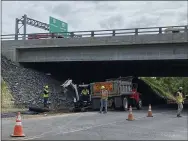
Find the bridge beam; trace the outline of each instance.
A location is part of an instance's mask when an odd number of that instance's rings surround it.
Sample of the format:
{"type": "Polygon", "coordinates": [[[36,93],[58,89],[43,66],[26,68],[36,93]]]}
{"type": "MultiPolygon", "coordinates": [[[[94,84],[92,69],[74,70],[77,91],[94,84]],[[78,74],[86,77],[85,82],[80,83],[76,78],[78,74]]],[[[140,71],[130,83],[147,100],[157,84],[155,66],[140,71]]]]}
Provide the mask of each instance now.
{"type": "Polygon", "coordinates": [[[40,62],[41,61],[49,61],[49,58],[53,58],[51,61],[61,60],[62,61],[69,61],[73,60],[77,61],[82,60],[82,61],[86,60],[90,61],[95,60],[97,61],[109,59],[110,60],[125,60],[134,59],[138,60],[147,59],[177,59],[183,59],[187,58],[187,52],[186,48],[188,41],[188,37],[187,33],[165,34],[136,35],[119,36],[103,37],[93,37],[79,38],[57,39],[33,40],[24,40],[6,41],[2,41],[2,53],[10,59],[14,61],[19,61],[36,60],[36,58],[41,58],[40,62]],[[31,59],[23,60],[23,56],[33,57],[35,58],[31,59]],[[55,59],[54,56],[62,56],[55,59]]]}
{"type": "Polygon", "coordinates": [[[188,59],[188,47],[187,49],[188,44],[182,43],[178,43],[174,44],[152,44],[140,45],[118,46],[108,46],[86,47],[70,47],[66,48],[62,47],[58,47],[38,48],[17,48],[16,51],[16,56],[17,62],[54,62],[75,61],[108,61],[135,60],[157,60],[184,59],[188,59]]]}

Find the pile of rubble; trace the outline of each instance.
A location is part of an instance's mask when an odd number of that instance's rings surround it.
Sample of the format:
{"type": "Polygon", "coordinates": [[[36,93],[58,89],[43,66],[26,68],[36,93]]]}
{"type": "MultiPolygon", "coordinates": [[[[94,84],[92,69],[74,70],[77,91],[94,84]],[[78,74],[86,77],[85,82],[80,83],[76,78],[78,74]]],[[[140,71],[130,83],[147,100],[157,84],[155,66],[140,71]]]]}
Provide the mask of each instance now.
{"type": "Polygon", "coordinates": [[[70,97],[66,94],[64,94],[63,95],[61,86],[62,82],[60,82],[41,72],[39,72],[35,70],[25,68],[22,66],[16,64],[7,59],[6,57],[2,56],[1,59],[1,66],[2,74],[1,74],[5,82],[7,82],[8,86],[11,91],[16,105],[23,105],[28,106],[32,104],[38,105],[40,104],[42,100],[43,86],[47,84],[49,86],[50,96],[51,108],[55,109],[62,108],[68,108],[73,105],[72,104],[72,97],[70,97]]]}

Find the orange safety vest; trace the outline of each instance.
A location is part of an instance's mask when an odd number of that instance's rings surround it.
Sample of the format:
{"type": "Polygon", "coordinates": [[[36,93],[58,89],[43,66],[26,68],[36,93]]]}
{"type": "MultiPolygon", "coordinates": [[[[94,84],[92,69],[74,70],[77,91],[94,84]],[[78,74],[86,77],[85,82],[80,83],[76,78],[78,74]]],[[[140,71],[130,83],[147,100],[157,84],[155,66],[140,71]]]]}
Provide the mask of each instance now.
{"type": "Polygon", "coordinates": [[[108,97],[108,91],[107,90],[103,90],[102,92],[101,90],[101,97],[102,99],[106,99],[107,101],[108,97]]]}

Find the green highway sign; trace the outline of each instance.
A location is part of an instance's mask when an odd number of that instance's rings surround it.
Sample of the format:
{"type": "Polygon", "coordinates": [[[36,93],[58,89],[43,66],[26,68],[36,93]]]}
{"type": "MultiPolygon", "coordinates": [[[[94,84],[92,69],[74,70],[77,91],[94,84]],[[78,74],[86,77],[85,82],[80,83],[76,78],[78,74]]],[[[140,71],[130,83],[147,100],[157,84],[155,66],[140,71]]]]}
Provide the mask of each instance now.
{"type": "MultiPolygon", "coordinates": [[[[50,16],[49,21],[49,32],[52,33],[69,32],[68,31],[68,24],[64,22],[50,16]]],[[[62,33],[59,35],[62,35],[66,38],[68,34],[66,33],[62,33]]]]}

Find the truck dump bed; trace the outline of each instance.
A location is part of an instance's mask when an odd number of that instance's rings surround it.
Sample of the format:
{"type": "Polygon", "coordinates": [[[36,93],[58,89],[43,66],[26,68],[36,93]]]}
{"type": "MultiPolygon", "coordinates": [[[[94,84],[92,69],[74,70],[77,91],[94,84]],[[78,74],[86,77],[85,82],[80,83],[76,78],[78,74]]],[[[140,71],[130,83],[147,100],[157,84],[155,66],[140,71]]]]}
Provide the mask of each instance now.
{"type": "Polygon", "coordinates": [[[91,94],[92,97],[100,97],[100,91],[101,86],[105,86],[105,87],[109,92],[109,97],[116,96],[124,95],[128,95],[132,93],[132,88],[134,84],[132,84],[132,79],[131,79],[127,77],[125,78],[127,79],[123,78],[109,79],[104,82],[98,82],[92,83],[90,84],[91,94]]]}

